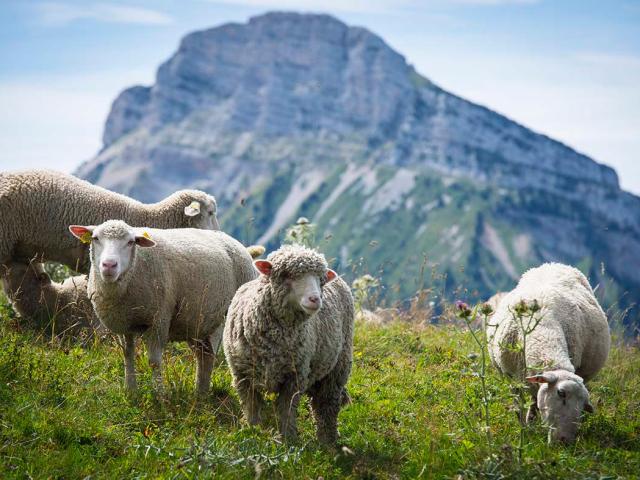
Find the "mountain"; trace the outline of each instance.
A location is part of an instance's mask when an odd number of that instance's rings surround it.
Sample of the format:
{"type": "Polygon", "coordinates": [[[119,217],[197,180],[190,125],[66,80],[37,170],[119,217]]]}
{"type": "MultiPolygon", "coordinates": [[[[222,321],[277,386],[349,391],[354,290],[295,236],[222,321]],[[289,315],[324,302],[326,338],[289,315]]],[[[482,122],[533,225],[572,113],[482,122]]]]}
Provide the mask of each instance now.
{"type": "Polygon", "coordinates": [[[104,130],[104,147],[96,156],[79,167],[76,174],[95,183],[145,201],[154,201],[179,188],[194,187],[211,191],[219,200],[223,228],[243,241],[278,245],[283,229],[303,214],[317,224],[322,249],[337,260],[338,268],[382,273],[388,299],[407,299],[419,286],[431,286],[458,295],[485,297],[496,290],[511,288],[522,271],[543,261],[556,260],[580,266],[610,302],[618,298],[627,306],[640,296],[640,199],[621,190],[615,171],[550,138],[534,132],[497,113],[453,95],[422,76],[379,37],[362,27],[349,27],[332,16],[290,13],[267,13],[242,24],[232,23],[186,35],[175,54],[158,68],[155,85],[129,87],[115,99],[104,130]]]}

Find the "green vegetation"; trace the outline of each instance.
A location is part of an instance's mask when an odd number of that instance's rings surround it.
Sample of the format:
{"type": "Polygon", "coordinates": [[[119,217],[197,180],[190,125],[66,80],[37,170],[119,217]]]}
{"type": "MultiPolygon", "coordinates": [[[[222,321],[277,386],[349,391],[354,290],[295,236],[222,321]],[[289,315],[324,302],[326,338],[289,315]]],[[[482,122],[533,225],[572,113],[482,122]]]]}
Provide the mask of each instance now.
{"type": "MultiPolygon", "coordinates": [[[[362,168],[367,156],[355,147],[361,139],[345,142],[315,144],[313,138],[288,144],[290,158],[302,158],[316,151],[327,151],[327,157],[317,157],[314,168],[324,168],[325,180],[291,215],[287,223],[292,224],[300,217],[305,217],[316,227],[313,241],[327,256],[333,268],[343,274],[349,283],[367,273],[380,280],[381,286],[377,295],[380,305],[409,307],[417,290],[424,290],[428,302],[434,301],[438,314],[442,311],[442,302],[462,297],[475,302],[483,301],[496,292],[513,289],[518,277],[528,269],[552,258],[580,267],[594,287],[599,284],[598,297],[605,309],[613,308],[623,313],[628,331],[638,322],[638,310],[633,308],[640,293],[629,277],[620,276],[618,260],[608,235],[615,231],[615,227],[604,225],[577,201],[526,189],[502,189],[478,180],[443,176],[441,172],[425,169],[417,171],[409,188],[400,196],[385,194],[387,183],[393,180],[399,169],[385,164],[372,164],[342,186],[333,202],[320,209],[345,179],[347,168],[362,168]]],[[[274,177],[253,187],[245,184],[247,198],[221,210],[223,229],[247,245],[253,244],[271,224],[275,213],[289,193],[296,178],[307,171],[289,164],[283,169],[274,164],[274,177]]],[[[498,160],[481,151],[469,151],[486,166],[489,179],[498,160]]],[[[269,252],[287,240],[287,230],[283,229],[264,245],[269,252]]],[[[258,158],[272,159],[281,145],[261,145],[258,158]]],[[[394,144],[386,144],[379,147],[392,156],[394,144]]],[[[516,169],[509,173],[515,177],[523,173],[516,169]]]]}
{"type": "Polygon", "coordinates": [[[276,439],[274,413],[268,414],[265,428],[250,428],[242,424],[239,406],[224,364],[215,370],[211,394],[201,402],[194,399],[194,362],[186,345],[176,344],[166,353],[166,392],[161,402],[152,400],[150,372],[141,351],[138,360],[142,369],[141,390],[137,398],[127,398],[124,390],[121,354],[115,341],[103,341],[85,349],[22,330],[6,303],[0,306],[0,478],[243,478],[389,478],[553,478],[636,478],[640,469],[640,350],[635,346],[616,345],[607,366],[590,386],[596,413],[586,418],[575,446],[547,446],[545,428],[538,423],[525,431],[523,457],[520,462],[515,447],[519,441],[520,429],[508,387],[491,367],[486,373],[492,444],[489,448],[485,429],[482,386],[478,376],[478,347],[464,326],[453,324],[419,329],[399,322],[385,329],[359,324],[356,329],[354,367],[349,386],[352,402],[340,414],[341,450],[328,452],[317,445],[307,402],[302,403],[300,415],[301,441],[295,445],[283,445],[276,439]]]}

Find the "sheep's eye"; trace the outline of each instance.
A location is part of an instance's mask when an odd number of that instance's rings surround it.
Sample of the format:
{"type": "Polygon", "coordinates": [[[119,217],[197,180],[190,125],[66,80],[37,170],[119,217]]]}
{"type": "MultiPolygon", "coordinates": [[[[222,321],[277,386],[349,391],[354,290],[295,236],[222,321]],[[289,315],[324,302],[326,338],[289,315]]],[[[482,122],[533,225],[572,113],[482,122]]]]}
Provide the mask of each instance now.
{"type": "Polygon", "coordinates": [[[135,241],[133,240],[129,240],[131,241],[128,241],[127,245],[129,246],[133,246],[135,243],[135,241]]]}
{"type": "Polygon", "coordinates": [[[558,396],[562,398],[566,398],[566,392],[563,390],[557,390],[557,392],[558,396]]]}
{"type": "Polygon", "coordinates": [[[91,237],[93,242],[99,242],[99,238],[94,236],[91,237]]]}
{"type": "Polygon", "coordinates": [[[213,216],[214,214],[214,212],[212,211],[210,211],[208,212],[210,216],[213,216]]]}

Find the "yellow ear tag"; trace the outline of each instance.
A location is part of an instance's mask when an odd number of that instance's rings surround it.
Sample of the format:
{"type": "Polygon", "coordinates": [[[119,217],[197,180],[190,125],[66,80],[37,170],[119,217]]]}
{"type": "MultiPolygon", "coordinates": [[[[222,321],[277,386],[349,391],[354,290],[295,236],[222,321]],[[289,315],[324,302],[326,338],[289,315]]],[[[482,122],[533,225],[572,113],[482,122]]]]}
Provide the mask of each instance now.
{"type": "Polygon", "coordinates": [[[87,231],[85,231],[79,238],[81,242],[86,244],[90,244],[92,239],[92,235],[91,232],[87,231]]]}
{"type": "Polygon", "coordinates": [[[152,240],[151,236],[147,233],[149,232],[144,231],[142,235],[144,237],[148,239],[148,240],[152,240]]]}

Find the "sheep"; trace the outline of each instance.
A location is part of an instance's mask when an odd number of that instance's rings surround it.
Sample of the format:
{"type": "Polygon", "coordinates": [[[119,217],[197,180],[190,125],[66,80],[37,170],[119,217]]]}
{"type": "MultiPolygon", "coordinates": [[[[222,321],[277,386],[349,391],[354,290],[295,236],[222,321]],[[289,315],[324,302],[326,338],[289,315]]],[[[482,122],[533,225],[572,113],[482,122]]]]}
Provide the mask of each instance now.
{"type": "Polygon", "coordinates": [[[168,341],[187,341],[197,358],[196,391],[201,395],[208,391],[215,353],[219,343],[227,309],[236,290],[243,284],[258,276],[248,251],[236,240],[222,232],[193,229],[173,229],[167,230],[134,228],[119,220],[110,220],[98,226],[69,226],[70,231],[78,238],[90,238],[90,267],[87,292],[101,323],[113,333],[124,336],[125,370],[125,385],[130,392],[137,388],[134,365],[135,349],[135,337],[140,334],[146,345],[154,383],[158,390],[162,390],[162,353],[168,341]]]}
{"type": "Polygon", "coordinates": [[[61,283],[53,282],[50,277],[44,270],[42,264],[33,262],[29,264],[14,262],[6,266],[6,271],[2,278],[2,284],[7,295],[17,313],[36,327],[50,328],[53,334],[60,335],[68,333],[72,335],[80,334],[82,330],[92,333],[96,330],[100,330],[99,322],[87,295],[87,278],[85,274],[67,278],[61,283]]]}
{"type": "Polygon", "coordinates": [[[578,269],[557,263],[547,263],[526,272],[521,278],[516,288],[502,299],[487,326],[488,347],[491,360],[501,373],[515,378],[524,374],[523,369],[540,369],[542,373],[527,377],[533,399],[527,415],[527,422],[534,418],[538,409],[542,412],[543,421],[549,426],[549,442],[558,441],[571,444],[575,439],[582,411],[593,412],[586,384],[604,365],[608,356],[611,341],[607,320],[586,277],[578,269]],[[518,319],[518,309],[522,314],[523,308],[527,313],[523,321],[525,329],[534,328],[526,337],[526,356],[516,347],[522,343],[522,331],[518,319]],[[531,317],[531,326],[527,326],[531,317]]]}
{"type": "MultiPolygon", "coordinates": [[[[85,333],[84,343],[92,338],[94,333],[104,333],[104,329],[96,315],[87,294],[87,275],[72,276],[59,283],[53,282],[41,263],[31,262],[27,264],[19,262],[13,262],[4,267],[4,275],[0,275],[2,285],[15,311],[31,326],[39,329],[49,328],[54,335],[64,337],[68,334],[73,337],[85,333]]],[[[265,249],[258,244],[246,248],[253,260],[263,254],[265,249]]],[[[222,337],[221,328],[214,342],[216,354],[222,337]]]]}
{"type": "Polygon", "coordinates": [[[87,273],[89,268],[87,246],[76,242],[66,229],[67,225],[76,223],[96,225],[112,218],[118,218],[135,225],[159,228],[176,228],[189,227],[218,230],[219,226],[216,215],[216,203],[213,197],[197,190],[181,190],[154,204],[143,204],[130,198],[93,185],[70,175],[48,170],[30,170],[13,173],[0,173],[0,266],[13,260],[28,263],[34,258],[38,261],[54,261],[64,264],[80,273],[87,273]]]}
{"type": "Polygon", "coordinates": [[[297,439],[296,415],[301,394],[306,393],[311,397],[311,404],[316,423],[318,441],[331,446],[337,441],[337,419],[340,407],[349,401],[345,386],[351,372],[354,323],[354,302],[348,285],[329,268],[324,256],[315,251],[299,245],[286,245],[269,255],[266,260],[258,260],[254,262],[261,276],[239,288],[230,305],[224,330],[223,346],[226,359],[232,373],[234,386],[238,393],[245,419],[252,426],[262,421],[260,413],[264,393],[275,393],[280,433],[287,441],[297,439]]]}

